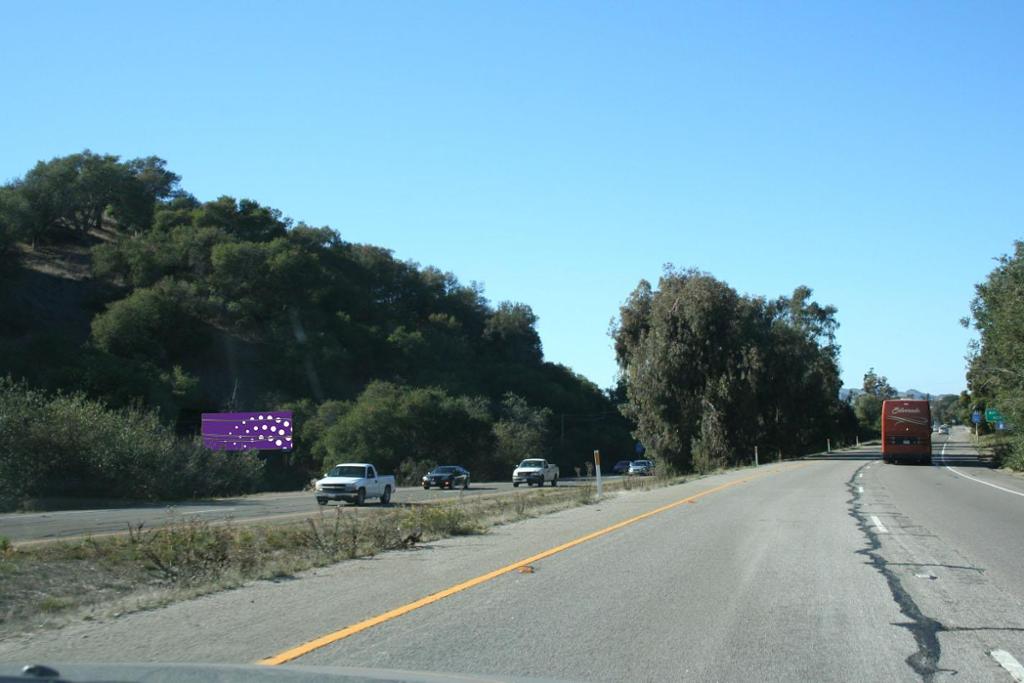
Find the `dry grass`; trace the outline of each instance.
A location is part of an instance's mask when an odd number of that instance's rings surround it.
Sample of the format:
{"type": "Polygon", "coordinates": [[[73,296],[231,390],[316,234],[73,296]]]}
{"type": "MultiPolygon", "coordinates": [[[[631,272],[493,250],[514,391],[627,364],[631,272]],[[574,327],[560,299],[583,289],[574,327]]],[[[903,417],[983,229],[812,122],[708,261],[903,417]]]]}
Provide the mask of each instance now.
{"type": "Polygon", "coordinates": [[[65,279],[80,281],[91,278],[91,264],[89,244],[40,244],[33,248],[25,243],[16,246],[22,266],[35,271],[65,279]]]}

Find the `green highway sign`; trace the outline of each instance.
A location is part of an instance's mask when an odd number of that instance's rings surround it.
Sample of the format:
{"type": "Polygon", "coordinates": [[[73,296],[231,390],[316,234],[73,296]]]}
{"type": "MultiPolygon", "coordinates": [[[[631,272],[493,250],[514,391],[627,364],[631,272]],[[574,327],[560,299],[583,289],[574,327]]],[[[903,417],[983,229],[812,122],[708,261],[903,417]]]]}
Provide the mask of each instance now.
{"type": "Polygon", "coordinates": [[[996,422],[1003,422],[1004,418],[998,410],[994,409],[986,409],[985,413],[985,417],[986,421],[991,423],[996,422]]]}

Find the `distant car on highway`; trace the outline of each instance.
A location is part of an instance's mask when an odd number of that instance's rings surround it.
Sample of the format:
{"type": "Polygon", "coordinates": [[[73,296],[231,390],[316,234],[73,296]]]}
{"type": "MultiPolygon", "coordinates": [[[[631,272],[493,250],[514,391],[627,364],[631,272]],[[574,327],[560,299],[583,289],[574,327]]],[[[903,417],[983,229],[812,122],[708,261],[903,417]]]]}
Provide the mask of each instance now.
{"type": "Polygon", "coordinates": [[[654,471],[654,464],[649,460],[636,460],[631,463],[627,471],[627,475],[637,475],[644,476],[653,475],[654,471]]]}
{"type": "Polygon", "coordinates": [[[948,435],[950,432],[949,427],[945,425],[943,425],[938,428],[938,433],[948,435]]]}
{"type": "Polygon", "coordinates": [[[424,489],[428,489],[432,486],[453,489],[457,487],[464,489],[468,489],[470,484],[470,472],[461,466],[454,466],[448,465],[436,467],[423,476],[422,481],[422,485],[424,489]]]}
{"type": "Polygon", "coordinates": [[[396,485],[394,476],[378,474],[374,465],[366,463],[341,463],[330,469],[323,477],[315,483],[315,495],[319,505],[326,505],[329,500],[346,501],[361,506],[367,498],[379,498],[381,504],[388,504],[396,485]]]}
{"type": "Polygon", "coordinates": [[[513,487],[517,487],[522,483],[526,483],[531,486],[535,485],[542,486],[549,481],[553,487],[558,485],[559,469],[557,465],[550,463],[544,459],[531,458],[523,460],[513,472],[512,481],[513,487]]]}
{"type": "Polygon", "coordinates": [[[616,462],[612,469],[613,474],[623,474],[627,473],[629,468],[632,462],[628,460],[621,460],[616,462]]]}

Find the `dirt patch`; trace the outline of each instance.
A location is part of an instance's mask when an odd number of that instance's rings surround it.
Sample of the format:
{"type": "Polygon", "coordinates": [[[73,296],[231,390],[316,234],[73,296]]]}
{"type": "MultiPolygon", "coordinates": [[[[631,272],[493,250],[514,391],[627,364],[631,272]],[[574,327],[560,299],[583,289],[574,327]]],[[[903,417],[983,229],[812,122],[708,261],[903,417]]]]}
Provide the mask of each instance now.
{"type": "Polygon", "coordinates": [[[91,260],[89,246],[78,244],[38,245],[34,248],[28,245],[21,244],[18,249],[20,263],[24,268],[38,272],[70,280],[81,281],[91,278],[91,260]]]}

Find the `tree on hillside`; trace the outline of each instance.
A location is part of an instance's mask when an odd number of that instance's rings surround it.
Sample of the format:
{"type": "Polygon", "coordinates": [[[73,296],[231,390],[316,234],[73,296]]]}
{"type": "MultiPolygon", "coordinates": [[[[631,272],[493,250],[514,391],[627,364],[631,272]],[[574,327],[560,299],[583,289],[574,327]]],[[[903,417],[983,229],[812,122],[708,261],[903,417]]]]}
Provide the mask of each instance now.
{"type": "Polygon", "coordinates": [[[354,403],[326,430],[325,441],[328,463],[354,459],[373,462],[384,472],[394,471],[405,459],[464,465],[483,476],[492,476],[496,474],[487,455],[493,452],[492,419],[485,399],[466,397],[454,397],[438,388],[410,388],[383,382],[372,382],[354,403]]]}
{"type": "Polygon", "coordinates": [[[12,186],[0,186],[0,260],[6,260],[5,258],[12,250],[16,243],[29,237],[26,230],[29,207],[26,199],[12,186]]]}
{"type": "Polygon", "coordinates": [[[488,341],[496,353],[501,357],[520,362],[538,362],[542,357],[541,340],[535,328],[538,319],[529,306],[521,303],[502,302],[487,320],[483,333],[484,339],[488,341]]]}
{"type": "Polygon", "coordinates": [[[521,397],[508,392],[502,402],[500,418],[493,426],[496,443],[496,466],[504,465],[506,469],[513,467],[523,458],[540,456],[547,452],[547,441],[552,413],[550,409],[532,407],[521,397]]]}
{"type": "Polygon", "coordinates": [[[209,343],[209,328],[188,304],[196,299],[194,289],[187,284],[166,280],[151,288],[136,289],[131,295],[112,304],[92,320],[92,338],[100,349],[121,357],[146,360],[169,367],[173,364],[187,362],[206,349],[209,343]]]}
{"type": "Polygon", "coordinates": [[[21,179],[7,186],[8,191],[15,193],[20,198],[22,209],[18,213],[18,231],[32,241],[51,236],[57,231],[85,232],[101,228],[108,213],[126,230],[146,230],[152,223],[154,203],[169,196],[178,182],[178,176],[166,170],[164,161],[154,157],[121,162],[117,156],[95,154],[86,149],[84,152],[40,162],[21,179]]]}
{"type": "Polygon", "coordinates": [[[135,230],[146,229],[152,226],[157,203],[177,196],[180,177],[167,169],[165,160],[153,156],[143,158],[133,159],[122,164],[123,184],[120,195],[111,202],[111,214],[121,228],[135,230]]]}
{"type": "Polygon", "coordinates": [[[205,203],[196,214],[194,224],[198,227],[213,227],[222,229],[228,234],[242,241],[262,242],[286,236],[291,220],[284,218],[279,210],[269,208],[249,199],[236,200],[228,196],[222,196],[215,201],[205,203]]]}

